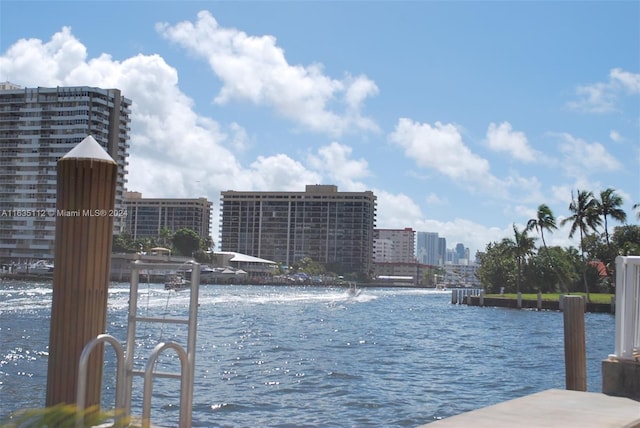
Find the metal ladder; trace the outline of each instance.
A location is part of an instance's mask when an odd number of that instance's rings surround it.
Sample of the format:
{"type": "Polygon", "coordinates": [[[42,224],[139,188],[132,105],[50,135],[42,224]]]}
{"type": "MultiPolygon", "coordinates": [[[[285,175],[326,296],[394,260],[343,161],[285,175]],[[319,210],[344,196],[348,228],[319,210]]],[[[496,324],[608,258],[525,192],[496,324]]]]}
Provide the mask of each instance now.
{"type": "MultiPolygon", "coordinates": [[[[180,379],[181,383],[180,394],[180,404],[179,427],[189,428],[191,426],[197,328],[197,315],[200,279],[200,264],[193,262],[188,263],[191,268],[189,314],[187,318],[163,318],[138,316],[137,309],[140,272],[184,270],[186,263],[148,263],[137,261],[131,263],[131,274],[126,351],[122,351],[122,345],[112,336],[104,334],[97,337],[87,344],[81,353],[77,392],[77,407],[82,410],[85,406],[86,374],[88,358],[95,345],[105,342],[112,344],[116,353],[117,361],[116,396],[116,409],[125,409],[120,418],[129,418],[131,413],[131,403],[133,384],[133,376],[140,376],[144,378],[142,413],[142,428],[150,427],[151,402],[153,379],[157,377],[180,379]],[[170,341],[157,343],[149,356],[144,371],[133,370],[137,322],[176,324],[183,324],[188,326],[186,351],[180,344],[170,341]],[[154,367],[159,355],[167,349],[173,349],[180,359],[181,369],[180,373],[155,372],[154,367]]],[[[82,426],[82,412],[78,412],[80,416],[76,420],[76,426],[82,426]]]]}

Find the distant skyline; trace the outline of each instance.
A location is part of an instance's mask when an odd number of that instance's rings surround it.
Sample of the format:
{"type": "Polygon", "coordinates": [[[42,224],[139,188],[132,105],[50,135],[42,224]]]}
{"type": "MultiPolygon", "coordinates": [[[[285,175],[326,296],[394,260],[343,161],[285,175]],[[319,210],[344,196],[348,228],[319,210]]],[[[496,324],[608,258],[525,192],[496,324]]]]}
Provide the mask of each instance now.
{"type": "MultiPolygon", "coordinates": [[[[502,2],[466,1],[235,2],[199,1],[0,1],[0,79],[27,87],[90,86],[117,88],[133,101],[128,190],[142,192],[144,197],[206,197],[214,203],[213,238],[217,245],[220,191],[303,191],[306,184],[336,184],[339,191],[373,191],[378,199],[377,228],[410,228],[447,238],[447,247],[461,242],[471,250],[471,259],[490,242],[513,236],[512,223],[522,228],[542,203],[548,204],[559,221],[568,215],[572,190],[602,191],[611,186],[624,199],[629,224],[639,223],[632,205],[640,201],[640,1],[524,1],[502,2]]],[[[577,239],[569,240],[567,226],[545,237],[548,245],[577,246],[577,239]]]]}

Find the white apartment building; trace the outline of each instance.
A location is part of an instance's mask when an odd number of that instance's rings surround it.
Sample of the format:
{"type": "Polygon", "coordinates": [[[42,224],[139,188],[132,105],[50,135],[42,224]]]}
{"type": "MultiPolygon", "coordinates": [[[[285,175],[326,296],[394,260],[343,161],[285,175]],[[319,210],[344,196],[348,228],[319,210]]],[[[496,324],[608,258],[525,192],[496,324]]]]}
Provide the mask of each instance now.
{"type": "Polygon", "coordinates": [[[374,263],[415,263],[415,233],[412,228],[407,228],[403,229],[374,229],[374,250],[373,259],[374,263]]]}
{"type": "MultiPolygon", "coordinates": [[[[90,134],[118,164],[118,174],[116,194],[116,207],[120,207],[126,183],[127,162],[129,143],[131,100],[124,97],[118,89],[105,89],[90,87],[25,88],[6,82],[0,84],[0,260],[5,262],[34,259],[54,259],[57,161],[90,134]]],[[[116,223],[114,228],[120,228],[122,224],[116,223]]]]}

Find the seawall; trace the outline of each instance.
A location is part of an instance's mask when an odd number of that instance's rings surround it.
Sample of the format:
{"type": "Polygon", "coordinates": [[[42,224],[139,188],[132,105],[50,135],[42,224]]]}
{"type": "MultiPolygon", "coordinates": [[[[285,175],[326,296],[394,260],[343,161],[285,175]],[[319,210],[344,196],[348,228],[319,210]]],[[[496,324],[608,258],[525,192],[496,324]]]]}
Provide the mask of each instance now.
{"type": "MultiPolygon", "coordinates": [[[[500,307],[518,309],[518,302],[516,299],[506,298],[501,298],[485,297],[481,299],[481,296],[464,296],[462,303],[471,306],[500,307]],[[481,305],[481,300],[483,301],[481,305]]],[[[539,307],[537,300],[521,299],[521,309],[554,310],[560,311],[560,301],[548,301],[542,300],[539,307]]],[[[586,304],[585,311],[595,313],[614,313],[614,309],[612,304],[587,302],[586,304]]]]}

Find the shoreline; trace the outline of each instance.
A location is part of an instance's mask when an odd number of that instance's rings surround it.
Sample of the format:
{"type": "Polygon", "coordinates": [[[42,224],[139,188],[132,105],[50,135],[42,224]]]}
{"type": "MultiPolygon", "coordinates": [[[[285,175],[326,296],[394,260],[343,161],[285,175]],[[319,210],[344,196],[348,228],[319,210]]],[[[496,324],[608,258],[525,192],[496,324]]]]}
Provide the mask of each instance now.
{"type": "MultiPolygon", "coordinates": [[[[527,299],[521,299],[521,307],[519,308],[517,299],[507,298],[483,297],[483,303],[480,296],[464,296],[461,303],[469,306],[490,307],[498,307],[515,309],[528,309],[561,311],[560,302],[556,301],[542,300],[542,301],[527,299]]],[[[612,303],[602,303],[586,302],[585,307],[585,312],[596,313],[606,313],[615,314],[615,305],[612,303]]]]}

